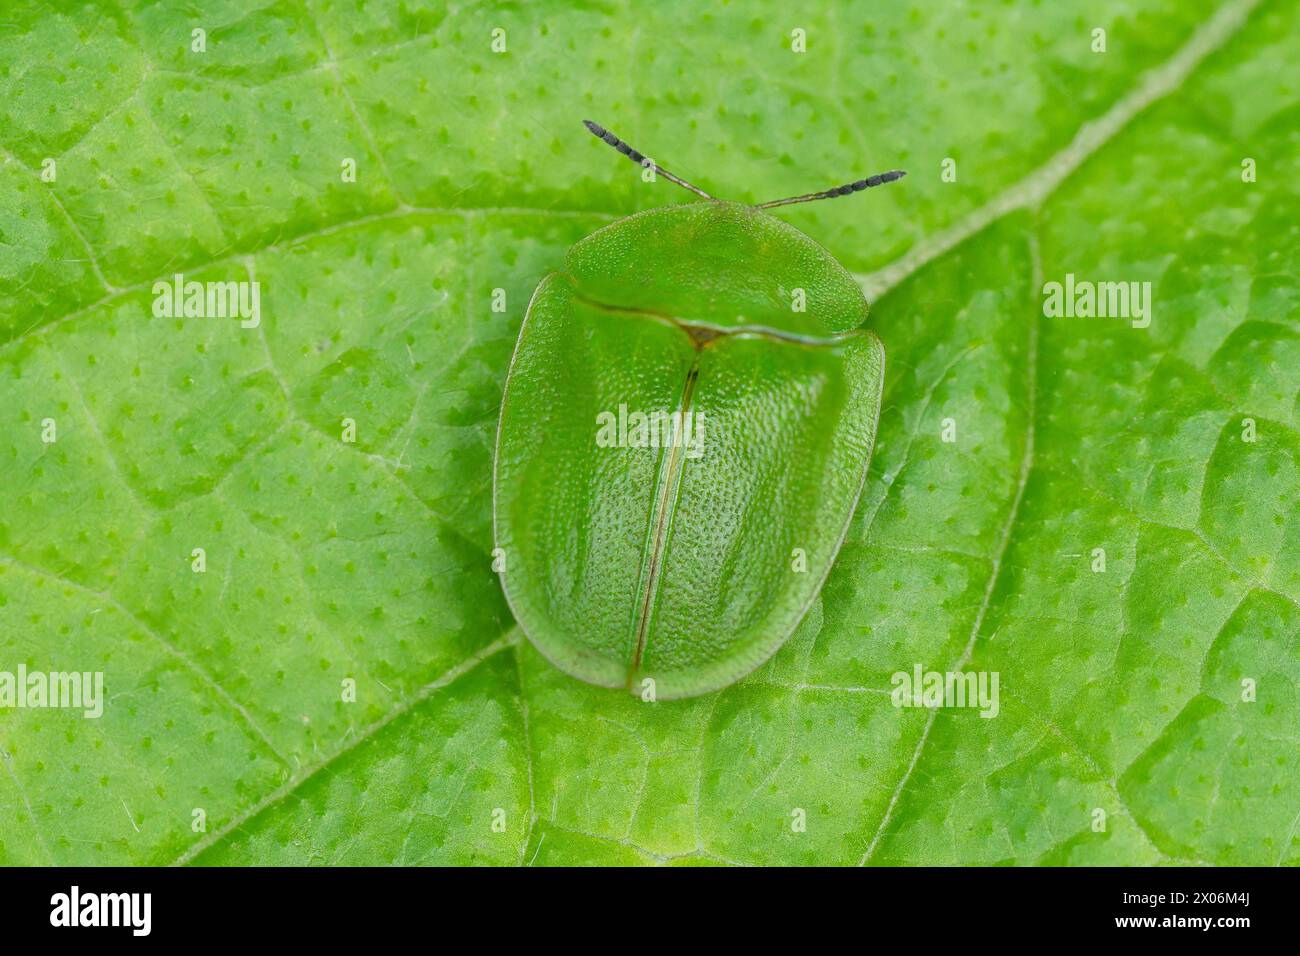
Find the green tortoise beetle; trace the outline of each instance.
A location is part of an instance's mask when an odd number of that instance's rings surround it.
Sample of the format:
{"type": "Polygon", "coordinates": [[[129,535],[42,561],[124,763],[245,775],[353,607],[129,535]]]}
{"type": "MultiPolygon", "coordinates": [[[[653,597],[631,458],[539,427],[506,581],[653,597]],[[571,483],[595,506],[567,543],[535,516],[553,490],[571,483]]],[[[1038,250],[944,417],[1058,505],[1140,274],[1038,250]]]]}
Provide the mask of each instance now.
{"type": "Polygon", "coordinates": [[[592,684],[629,689],[649,700],[691,696],[722,688],[754,670],[788,639],[819,592],[844,538],[866,478],[879,415],[884,366],[884,346],[864,325],[869,305],[851,275],[821,245],[766,211],[777,206],[841,196],[902,178],[903,171],[888,172],[832,189],[754,205],[720,200],[663,169],[601,126],[586,120],[589,131],[640,165],[698,195],[702,201],[643,211],[598,230],[569,249],[562,270],[544,277],[527,308],[505,384],[495,450],[493,507],[498,569],[509,605],[528,640],[559,669],[592,684]]]}

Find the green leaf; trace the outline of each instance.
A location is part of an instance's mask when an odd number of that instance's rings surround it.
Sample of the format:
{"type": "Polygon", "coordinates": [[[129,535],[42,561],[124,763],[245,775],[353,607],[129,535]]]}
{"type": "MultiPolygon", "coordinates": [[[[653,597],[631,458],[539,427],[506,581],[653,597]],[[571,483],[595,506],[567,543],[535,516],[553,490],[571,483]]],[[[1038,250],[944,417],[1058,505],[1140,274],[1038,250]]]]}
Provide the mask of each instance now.
{"type": "Polygon", "coordinates": [[[1300,779],[1295,720],[1300,669],[1300,202],[1292,166],[1300,141],[1300,9],[1294,0],[1227,0],[1212,11],[1168,0],[1018,6],[999,13],[914,3],[806,12],[779,5],[565,5],[311,2],[178,11],[161,4],[61,8],[11,3],[0,27],[0,670],[103,671],[107,701],[98,720],[69,709],[0,708],[0,863],[1019,863],[1300,863],[1300,779]],[[667,182],[650,184],[579,125],[588,116],[717,196],[760,202],[900,167],[907,180],[853,197],[778,210],[860,277],[888,357],[876,455],[849,537],[819,599],[782,651],[747,679],[713,695],[653,704],[575,681],[540,658],[512,623],[491,564],[491,457],[502,384],[529,295],[578,239],[630,212],[687,198],[667,182]],[[917,667],[999,673],[998,714],[893,706],[893,677],[917,667]],[[1044,316],[1045,283],[1150,281],[1152,322],[1044,316]],[[156,317],[154,282],[258,281],[261,319],[156,317]]]}

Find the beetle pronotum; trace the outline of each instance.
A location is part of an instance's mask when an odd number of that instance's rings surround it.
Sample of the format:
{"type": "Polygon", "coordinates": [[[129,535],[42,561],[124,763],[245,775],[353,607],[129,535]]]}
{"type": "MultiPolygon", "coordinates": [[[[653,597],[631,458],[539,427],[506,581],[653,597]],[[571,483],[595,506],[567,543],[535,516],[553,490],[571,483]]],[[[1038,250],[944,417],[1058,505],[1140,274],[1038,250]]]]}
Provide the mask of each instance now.
{"type": "Polygon", "coordinates": [[[865,326],[868,304],[852,276],[821,246],[765,210],[848,194],[900,179],[903,171],[887,172],[823,191],[753,205],[720,200],[662,168],[605,129],[587,120],[588,130],[629,158],[700,197],[702,201],[641,212],[599,230],[570,248],[563,267],[540,282],[522,323],[503,397],[496,444],[493,505],[496,545],[505,556],[501,582],[517,621],[530,641],[559,668],[590,683],[639,690],[649,678],[659,700],[705,693],[730,684],[764,662],[791,634],[818,593],[844,538],[866,477],[878,419],[884,367],[884,346],[865,326]]]}

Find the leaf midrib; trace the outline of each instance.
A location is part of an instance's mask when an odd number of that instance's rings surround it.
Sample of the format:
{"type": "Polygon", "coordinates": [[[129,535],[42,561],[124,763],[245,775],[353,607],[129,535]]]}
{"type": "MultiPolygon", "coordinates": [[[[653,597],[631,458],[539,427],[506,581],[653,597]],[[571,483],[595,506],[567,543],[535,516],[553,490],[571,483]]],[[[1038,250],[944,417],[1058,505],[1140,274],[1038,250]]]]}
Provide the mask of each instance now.
{"type": "Polygon", "coordinates": [[[476,668],[480,664],[507,648],[517,649],[520,639],[517,625],[512,625],[506,632],[402,701],[385,715],[361,730],[352,740],[296,775],[243,812],[222,828],[212,833],[209,838],[198,841],[188,848],[169,865],[178,866],[190,864],[200,855],[218,844],[266,810],[282,801],[321,772],[374,737],[399,718],[412,711],[430,699],[435,693],[476,668]]]}

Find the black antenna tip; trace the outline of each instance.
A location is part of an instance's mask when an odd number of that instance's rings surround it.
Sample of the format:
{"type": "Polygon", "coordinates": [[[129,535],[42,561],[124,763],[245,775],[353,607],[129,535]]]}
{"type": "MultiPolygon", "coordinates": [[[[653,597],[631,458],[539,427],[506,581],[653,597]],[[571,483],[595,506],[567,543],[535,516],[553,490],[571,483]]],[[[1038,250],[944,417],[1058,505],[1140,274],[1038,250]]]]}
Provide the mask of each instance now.
{"type": "Polygon", "coordinates": [[[583,123],[592,134],[598,137],[603,138],[606,132],[606,130],[598,124],[590,120],[583,120],[583,123]]]}

